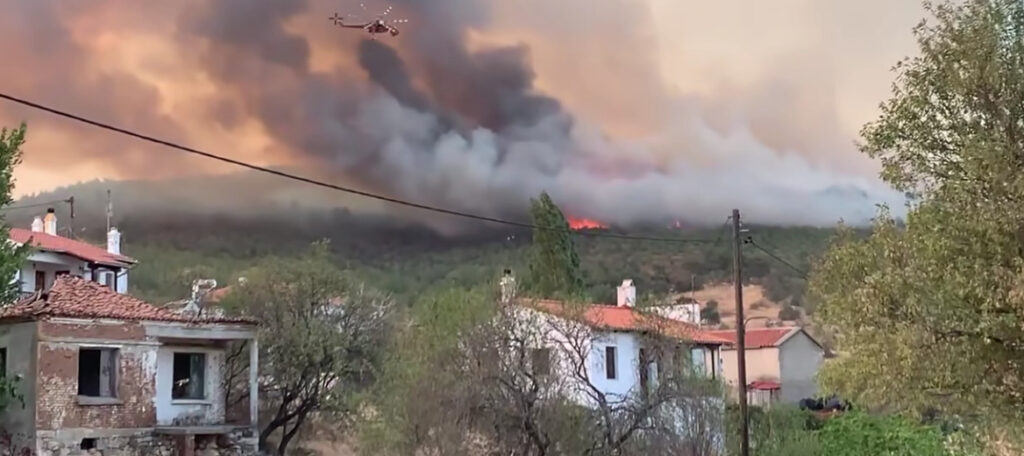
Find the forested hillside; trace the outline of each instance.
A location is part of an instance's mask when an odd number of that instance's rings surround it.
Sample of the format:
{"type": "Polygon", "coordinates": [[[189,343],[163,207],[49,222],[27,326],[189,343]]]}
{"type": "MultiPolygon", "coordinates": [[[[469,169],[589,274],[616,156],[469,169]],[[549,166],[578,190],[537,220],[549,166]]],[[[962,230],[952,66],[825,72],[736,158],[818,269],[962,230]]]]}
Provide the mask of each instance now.
{"type": "MultiPolygon", "coordinates": [[[[185,297],[193,277],[214,277],[222,284],[235,280],[258,259],[270,256],[292,256],[318,239],[330,239],[335,262],[362,275],[367,282],[395,294],[402,301],[434,287],[454,285],[470,286],[492,280],[506,267],[522,272],[530,239],[529,230],[486,224],[472,226],[456,236],[445,236],[408,220],[355,214],[346,209],[316,209],[287,202],[264,206],[261,211],[228,212],[223,205],[214,210],[181,204],[172,212],[164,211],[159,194],[176,185],[135,182],[89,182],[19,201],[15,206],[76,197],[76,216],[72,220],[67,204],[56,204],[64,233],[102,244],[105,220],[104,187],[117,188],[115,223],[123,231],[123,250],[141,261],[132,274],[132,292],[157,303],[185,297]]],[[[641,293],[683,292],[704,284],[731,280],[731,232],[725,224],[712,227],[619,229],[614,232],[655,237],[709,240],[699,243],[639,241],[589,236],[583,231],[576,237],[587,293],[597,301],[614,300],[614,286],[624,278],[634,278],[641,293]]],[[[801,271],[807,271],[834,231],[830,228],[747,226],[750,236],[801,271]]],[[[798,272],[748,245],[745,251],[745,276],[752,282],[764,284],[768,299],[779,302],[792,298],[800,306],[805,283],[798,272]]],[[[15,226],[28,226],[33,214],[45,212],[45,207],[12,211],[9,218],[15,226]]],[[[205,181],[195,179],[182,187],[201,188],[205,181]]],[[[168,198],[181,198],[183,189],[168,198]]]]}

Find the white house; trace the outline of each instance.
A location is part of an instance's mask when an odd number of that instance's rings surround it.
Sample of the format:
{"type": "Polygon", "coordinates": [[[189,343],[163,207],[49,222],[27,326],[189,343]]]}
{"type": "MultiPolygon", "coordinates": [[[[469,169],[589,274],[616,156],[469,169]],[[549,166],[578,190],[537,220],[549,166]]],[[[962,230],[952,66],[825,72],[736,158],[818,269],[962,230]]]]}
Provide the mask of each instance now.
{"type": "Polygon", "coordinates": [[[28,244],[32,245],[32,250],[21,270],[16,275],[14,280],[20,284],[21,292],[27,294],[48,289],[52,286],[56,277],[65,274],[80,277],[103,284],[120,293],[125,293],[128,288],[128,271],[136,264],[136,260],[121,254],[120,233],[116,228],[111,228],[107,235],[107,245],[105,249],[88,243],[60,236],[57,229],[57,218],[53,209],[49,209],[44,218],[36,217],[30,229],[10,228],[10,240],[19,245],[28,244]]]}
{"type": "MultiPolygon", "coordinates": [[[[539,356],[549,359],[539,360],[534,356],[535,362],[550,363],[554,375],[567,376],[564,360],[557,359],[556,353],[571,351],[567,346],[585,347],[587,379],[611,400],[616,398],[625,400],[642,390],[657,377],[657,363],[649,353],[645,353],[645,336],[653,333],[678,342],[676,354],[685,352],[695,370],[709,379],[721,379],[720,348],[729,341],[691,324],[640,311],[635,307],[636,289],[631,280],[625,280],[618,289],[616,305],[594,304],[568,305],[560,301],[519,299],[514,299],[514,280],[508,270],[502,282],[503,302],[516,304],[521,318],[531,327],[548,329],[540,333],[540,349],[548,351],[539,356]],[[566,332],[556,328],[574,325],[586,328],[584,332],[577,332],[572,335],[583,337],[585,341],[569,341],[566,332]]],[[[588,398],[580,396],[578,401],[587,406],[588,398]]]]}
{"type": "MultiPolygon", "coordinates": [[[[747,329],[745,333],[745,344],[746,376],[748,383],[748,403],[764,406],[776,402],[796,404],[803,398],[815,397],[818,391],[815,377],[824,362],[825,351],[821,344],[800,327],[774,327],[747,329]]],[[[723,348],[722,357],[724,365],[723,374],[726,382],[736,391],[738,383],[738,366],[736,354],[736,330],[717,330],[710,333],[730,340],[730,344],[723,348]]]]}

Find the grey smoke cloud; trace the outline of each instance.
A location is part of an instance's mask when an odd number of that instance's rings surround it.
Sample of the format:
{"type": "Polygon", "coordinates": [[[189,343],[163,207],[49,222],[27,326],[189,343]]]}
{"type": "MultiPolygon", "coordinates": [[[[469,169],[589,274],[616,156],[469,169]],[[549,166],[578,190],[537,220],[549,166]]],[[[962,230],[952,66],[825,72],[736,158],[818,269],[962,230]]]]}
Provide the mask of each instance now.
{"type": "MultiPolygon", "coordinates": [[[[25,60],[25,78],[5,72],[0,81],[31,93],[55,94],[60,105],[130,127],[231,155],[244,155],[244,150],[222,150],[191,139],[181,124],[191,116],[208,131],[217,128],[234,133],[255,122],[275,143],[251,154],[301,165],[321,176],[417,201],[501,217],[521,217],[529,199],[546,190],[573,215],[622,224],[678,219],[717,224],[736,206],[750,220],[765,223],[831,224],[840,218],[859,223],[869,218],[879,201],[901,208],[903,198],[866,174],[845,169],[845,158],[857,152],[836,119],[835,87],[811,72],[820,53],[782,60],[756,83],[737,86],[726,81],[702,93],[675,91],[658,75],[651,14],[641,1],[399,0],[394,15],[410,18],[400,37],[369,41],[357,31],[333,29],[325,18],[337,8],[359,9],[355,2],[251,0],[198,1],[125,6],[114,0],[58,9],[54,0],[18,1],[0,31],[0,50],[25,60]],[[105,63],[115,58],[94,43],[82,45],[81,37],[119,28],[144,30],[177,53],[147,55],[148,62],[174,62],[189,79],[207,78],[215,88],[169,116],[162,106],[172,90],[105,63]],[[618,122],[643,124],[643,133],[625,137],[607,134],[618,122]],[[503,45],[481,44],[477,36],[501,35],[503,45]],[[559,59],[558,72],[538,73],[538,61],[549,67],[559,59]]],[[[161,150],[126,148],[129,143],[78,127],[69,131],[90,141],[77,155],[132,174],[204,168],[161,150]]],[[[448,226],[453,220],[415,214],[434,226],[448,226]]],[[[244,192],[257,199],[262,187],[249,185],[244,192]]],[[[0,119],[11,119],[11,109],[0,105],[0,119]]],[[[380,10],[385,4],[370,0],[368,7],[380,10]]],[[[68,151],[49,151],[51,159],[68,151]]],[[[48,129],[57,122],[39,120],[48,129]]]]}
{"type": "Polygon", "coordinates": [[[830,224],[842,218],[858,224],[873,215],[875,202],[901,206],[900,196],[870,179],[848,177],[814,166],[797,155],[774,149],[742,123],[716,129],[699,100],[678,98],[666,93],[658,109],[671,119],[658,135],[629,143],[605,138],[597,125],[587,125],[568,112],[556,98],[537,89],[528,47],[517,45],[470,50],[466,35],[472,28],[486,26],[492,3],[484,0],[447,3],[401,0],[396,11],[413,19],[400,41],[362,41],[342,51],[356,52],[367,83],[348,72],[318,72],[310,69],[300,36],[284,26],[303,11],[298,7],[282,8],[274,0],[211,2],[184,21],[202,43],[204,66],[224,84],[237,89],[279,141],[398,196],[494,216],[521,214],[529,199],[546,190],[574,214],[621,224],[676,219],[710,222],[721,219],[733,207],[742,207],[749,218],[760,222],[830,224]],[[225,61],[247,69],[243,71],[224,71],[225,61]],[[666,159],[656,151],[678,149],[666,159]]]}

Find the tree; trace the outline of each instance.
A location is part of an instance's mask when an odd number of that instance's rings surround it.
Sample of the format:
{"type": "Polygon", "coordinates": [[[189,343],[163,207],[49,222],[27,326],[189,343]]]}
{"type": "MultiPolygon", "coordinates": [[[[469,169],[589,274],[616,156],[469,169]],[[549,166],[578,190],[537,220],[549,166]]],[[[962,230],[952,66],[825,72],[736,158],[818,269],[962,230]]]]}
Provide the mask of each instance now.
{"type": "Polygon", "coordinates": [[[779,320],[786,321],[793,321],[801,319],[801,314],[799,310],[792,306],[787,303],[783,305],[778,314],[779,320]]]}
{"type": "MultiPolygon", "coordinates": [[[[245,282],[235,287],[224,302],[224,307],[255,318],[260,322],[258,341],[260,345],[261,405],[267,415],[259,435],[260,449],[270,451],[268,440],[279,430],[276,453],[282,456],[298,432],[313,414],[329,415],[337,423],[345,423],[357,409],[357,395],[371,386],[383,356],[394,316],[391,299],[350,279],[329,261],[326,243],[318,243],[304,255],[296,258],[271,260],[247,273],[245,282]]],[[[235,362],[244,362],[241,356],[235,362]]]]}
{"type": "Polygon", "coordinates": [[[1024,412],[1016,406],[1024,395],[1024,365],[1019,362],[1024,353],[1024,205],[1024,63],[1024,4],[1017,0],[969,0],[928,6],[934,20],[916,27],[921,56],[901,61],[892,99],[883,104],[881,117],[864,128],[862,150],[883,163],[882,178],[914,198],[904,225],[882,210],[868,240],[844,227],[811,278],[817,315],[836,335],[840,357],[829,363],[821,374],[824,385],[860,404],[911,413],[938,406],[944,413],[975,417],[985,429],[1019,428],[1024,412]]]}
{"type": "Polygon", "coordinates": [[[660,360],[657,377],[646,391],[634,390],[625,395],[609,394],[598,386],[599,380],[590,377],[594,336],[591,327],[577,322],[571,307],[562,318],[547,318],[546,314],[517,305],[494,307],[497,297],[484,291],[449,290],[425,297],[413,311],[414,322],[398,341],[373,402],[374,413],[363,427],[361,449],[368,454],[516,454],[521,456],[655,454],[712,455],[719,441],[715,427],[722,422],[721,409],[713,398],[717,386],[694,376],[683,363],[672,363],[680,342],[654,336],[645,342],[649,362],[660,360]]]}
{"type": "MultiPolygon", "coordinates": [[[[7,206],[13,202],[13,192],[15,181],[13,174],[15,167],[21,163],[22,152],[20,147],[25,143],[26,125],[22,123],[19,128],[11,130],[0,128],[0,207],[7,206]]],[[[28,246],[18,246],[4,241],[0,246],[0,277],[15,277],[22,266],[28,252],[28,246]]],[[[13,302],[19,297],[20,285],[16,282],[4,282],[5,286],[0,287],[0,304],[13,302]]],[[[10,226],[6,223],[4,215],[0,212],[0,239],[10,239],[10,226]]]]}
{"type": "MultiPolygon", "coordinates": [[[[26,125],[22,123],[19,128],[12,130],[5,128],[0,128],[0,206],[8,206],[13,200],[12,192],[14,188],[15,180],[13,175],[14,169],[21,161],[21,147],[25,141],[26,125]]],[[[28,253],[28,245],[17,246],[9,242],[1,242],[0,247],[0,277],[15,278],[20,270],[28,253]]],[[[18,388],[18,377],[0,377],[0,413],[11,404],[16,402],[24,406],[24,398],[18,388]]],[[[20,282],[8,280],[4,282],[5,286],[0,287],[0,306],[12,303],[19,297],[20,289],[20,282]]],[[[10,239],[10,226],[5,222],[4,214],[0,211],[0,239],[10,239]]]]}
{"type": "Polygon", "coordinates": [[[563,213],[545,192],[537,199],[531,200],[531,209],[532,223],[536,226],[533,230],[533,241],[530,254],[528,285],[531,293],[544,297],[553,297],[557,295],[573,295],[583,292],[583,280],[580,270],[580,262],[568,223],[563,213]]]}

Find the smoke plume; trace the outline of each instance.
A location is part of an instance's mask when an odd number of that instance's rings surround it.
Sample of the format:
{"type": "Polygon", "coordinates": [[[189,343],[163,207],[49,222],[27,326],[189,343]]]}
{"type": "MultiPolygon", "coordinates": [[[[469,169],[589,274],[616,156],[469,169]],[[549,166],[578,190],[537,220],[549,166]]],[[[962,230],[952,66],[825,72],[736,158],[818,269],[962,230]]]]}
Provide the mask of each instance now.
{"type": "MultiPolygon", "coordinates": [[[[857,223],[869,219],[877,202],[902,207],[902,198],[855,165],[852,138],[837,119],[833,88],[800,69],[814,65],[815,54],[778,60],[757,86],[723,82],[701,91],[674,91],[661,75],[653,43],[654,12],[639,1],[563,2],[484,0],[397,0],[391,16],[409,18],[399,37],[370,40],[359,30],[333,28],[325,18],[338,6],[327,1],[231,0],[185,2],[126,11],[114,0],[60,11],[53,0],[18,1],[0,36],[0,49],[48,71],[39,82],[46,89],[29,89],[28,76],[0,74],[0,83],[44,94],[55,104],[229,155],[309,170],[330,179],[420,202],[498,217],[521,217],[530,199],[545,190],[571,214],[621,225],[679,219],[702,223],[720,223],[734,206],[759,223],[830,224],[841,218],[857,223]],[[105,39],[81,37],[106,31],[108,41],[137,32],[153,40],[153,53],[133,65],[148,68],[146,78],[103,69],[105,39]],[[548,75],[537,72],[537,61],[566,71],[548,75]],[[244,151],[239,137],[263,138],[244,151]],[[132,23],[153,13],[159,17],[154,25],[132,23]]],[[[155,170],[172,176],[213,170],[195,162],[172,161],[167,151],[133,144],[117,161],[108,159],[121,140],[76,128],[70,133],[94,140],[80,155],[125,177],[143,177],[155,170]]],[[[387,4],[367,1],[370,12],[383,10],[387,4]]]]}

